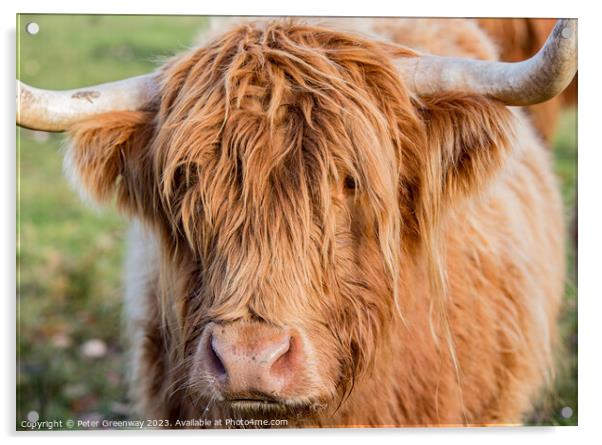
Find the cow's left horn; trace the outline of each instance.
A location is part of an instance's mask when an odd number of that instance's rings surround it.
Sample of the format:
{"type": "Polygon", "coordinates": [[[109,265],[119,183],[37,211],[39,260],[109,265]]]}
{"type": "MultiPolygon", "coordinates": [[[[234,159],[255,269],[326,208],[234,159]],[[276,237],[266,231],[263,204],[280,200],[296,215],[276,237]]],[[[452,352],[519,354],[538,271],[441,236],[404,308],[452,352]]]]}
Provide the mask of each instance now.
{"type": "Polygon", "coordinates": [[[545,44],[536,55],[525,61],[513,63],[495,62],[448,57],[432,56],[428,55],[401,59],[398,65],[402,75],[408,86],[419,95],[437,94],[444,92],[465,92],[485,95],[499,100],[507,105],[522,106],[541,103],[561,93],[569,84],[577,71],[577,19],[560,19],[545,44]]]}
{"type": "Polygon", "coordinates": [[[36,130],[55,132],[65,131],[73,124],[84,119],[103,113],[113,111],[130,111],[140,109],[151,102],[157,90],[156,73],[149,74],[117,81],[79,89],[59,91],[38,89],[17,81],[17,112],[16,123],[20,126],[36,130]]]}

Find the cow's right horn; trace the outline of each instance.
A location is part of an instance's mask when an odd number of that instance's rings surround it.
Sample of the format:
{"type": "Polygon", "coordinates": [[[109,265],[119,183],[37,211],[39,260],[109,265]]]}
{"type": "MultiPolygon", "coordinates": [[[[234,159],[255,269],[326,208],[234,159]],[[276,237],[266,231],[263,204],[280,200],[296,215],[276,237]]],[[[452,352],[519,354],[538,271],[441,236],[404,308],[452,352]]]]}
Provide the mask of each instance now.
{"type": "Polygon", "coordinates": [[[156,72],[145,75],[79,89],[59,91],[38,89],[17,81],[17,113],[16,122],[19,126],[40,131],[59,132],[65,131],[73,124],[84,119],[89,118],[102,113],[114,111],[131,111],[143,108],[151,102],[158,89],[157,85],[156,72]]]}
{"type": "Polygon", "coordinates": [[[446,92],[463,92],[479,94],[494,98],[508,105],[523,106],[541,103],[561,93],[569,84],[577,71],[577,19],[563,19],[558,21],[547,41],[537,54],[525,61],[513,63],[495,62],[460,58],[425,55],[414,57],[406,57],[400,60],[398,65],[402,76],[410,89],[420,95],[440,94],[446,92]]]}

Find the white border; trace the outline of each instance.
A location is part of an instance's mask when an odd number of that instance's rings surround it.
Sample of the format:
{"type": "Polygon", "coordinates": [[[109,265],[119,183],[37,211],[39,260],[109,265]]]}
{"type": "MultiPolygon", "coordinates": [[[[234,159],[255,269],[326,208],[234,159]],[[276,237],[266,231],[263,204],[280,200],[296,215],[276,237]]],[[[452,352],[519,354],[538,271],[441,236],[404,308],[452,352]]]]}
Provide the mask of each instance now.
{"type": "Polygon", "coordinates": [[[573,17],[584,8],[573,2],[550,0],[544,3],[507,0],[490,4],[466,0],[418,2],[410,2],[383,0],[372,0],[364,2],[309,0],[294,2],[284,2],[276,0],[257,0],[251,1],[237,0],[206,2],[192,2],[185,0],[172,0],[165,2],[147,2],[143,4],[135,1],[121,0],[108,0],[101,2],[73,2],[66,0],[54,0],[50,2],[39,0],[21,0],[14,12],[31,13],[41,12],[64,13],[142,14],[253,15],[323,15],[387,16],[435,16],[482,17],[493,16],[506,17],[519,16],[548,17],[552,16],[573,17]]]}
{"type": "MultiPolygon", "coordinates": [[[[4,286],[4,325],[1,331],[5,335],[4,364],[1,368],[4,396],[0,405],[0,418],[4,421],[3,433],[14,439],[15,309],[15,132],[12,122],[14,118],[15,16],[16,12],[154,14],[304,15],[345,15],[464,16],[508,16],[579,17],[580,96],[579,101],[579,198],[580,203],[579,302],[579,427],[543,428],[442,429],[291,431],[254,431],[150,432],[142,433],[145,441],[156,443],[165,441],[167,435],[177,435],[179,440],[195,436],[195,440],[223,442],[300,443],[324,439],[331,441],[358,443],[374,440],[398,443],[420,441],[431,443],[522,443],[544,440],[548,443],[566,443],[576,439],[589,442],[600,436],[600,380],[602,376],[600,331],[602,311],[599,265],[596,260],[600,256],[602,220],[600,210],[602,151],[599,140],[600,73],[601,22],[591,2],[562,1],[528,2],[521,0],[506,0],[495,2],[473,2],[466,0],[429,2],[394,0],[372,0],[354,3],[347,1],[301,0],[290,2],[261,0],[217,2],[193,2],[189,0],[172,0],[154,3],[119,0],[106,0],[102,2],[76,2],[65,0],[40,1],[22,0],[17,4],[8,1],[0,2],[4,54],[2,75],[1,120],[5,142],[0,154],[2,189],[1,245],[3,254],[0,266],[0,281],[4,286]]],[[[89,436],[84,440],[96,443],[134,433],[109,431],[92,433],[19,433],[27,440],[36,439],[50,442],[81,441],[83,435],[89,436]]]]}

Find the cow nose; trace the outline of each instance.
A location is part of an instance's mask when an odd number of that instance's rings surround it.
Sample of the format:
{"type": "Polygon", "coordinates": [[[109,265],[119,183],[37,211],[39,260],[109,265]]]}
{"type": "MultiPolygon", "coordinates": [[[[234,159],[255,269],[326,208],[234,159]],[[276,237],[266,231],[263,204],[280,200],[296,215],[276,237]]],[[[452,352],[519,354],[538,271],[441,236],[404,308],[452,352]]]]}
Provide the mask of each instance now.
{"type": "Polygon", "coordinates": [[[201,358],[206,364],[205,369],[218,385],[226,398],[234,399],[248,399],[277,398],[283,396],[286,390],[294,381],[302,365],[300,339],[291,329],[268,326],[260,323],[244,324],[214,325],[206,337],[207,343],[201,358]]]}

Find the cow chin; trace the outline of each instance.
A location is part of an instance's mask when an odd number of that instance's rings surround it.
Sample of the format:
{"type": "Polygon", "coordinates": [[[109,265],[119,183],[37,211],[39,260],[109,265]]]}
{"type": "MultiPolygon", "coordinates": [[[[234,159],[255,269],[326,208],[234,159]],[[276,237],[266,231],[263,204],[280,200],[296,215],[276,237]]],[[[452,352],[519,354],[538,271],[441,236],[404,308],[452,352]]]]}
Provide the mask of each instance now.
{"type": "Polygon", "coordinates": [[[210,410],[214,407],[231,413],[238,417],[287,417],[307,417],[324,411],[336,397],[336,377],[338,367],[336,362],[325,362],[317,357],[333,357],[315,351],[320,345],[311,342],[306,334],[297,328],[275,326],[264,322],[238,321],[227,323],[209,323],[200,338],[195,355],[191,378],[191,387],[196,389],[203,403],[198,409],[210,410]]]}

